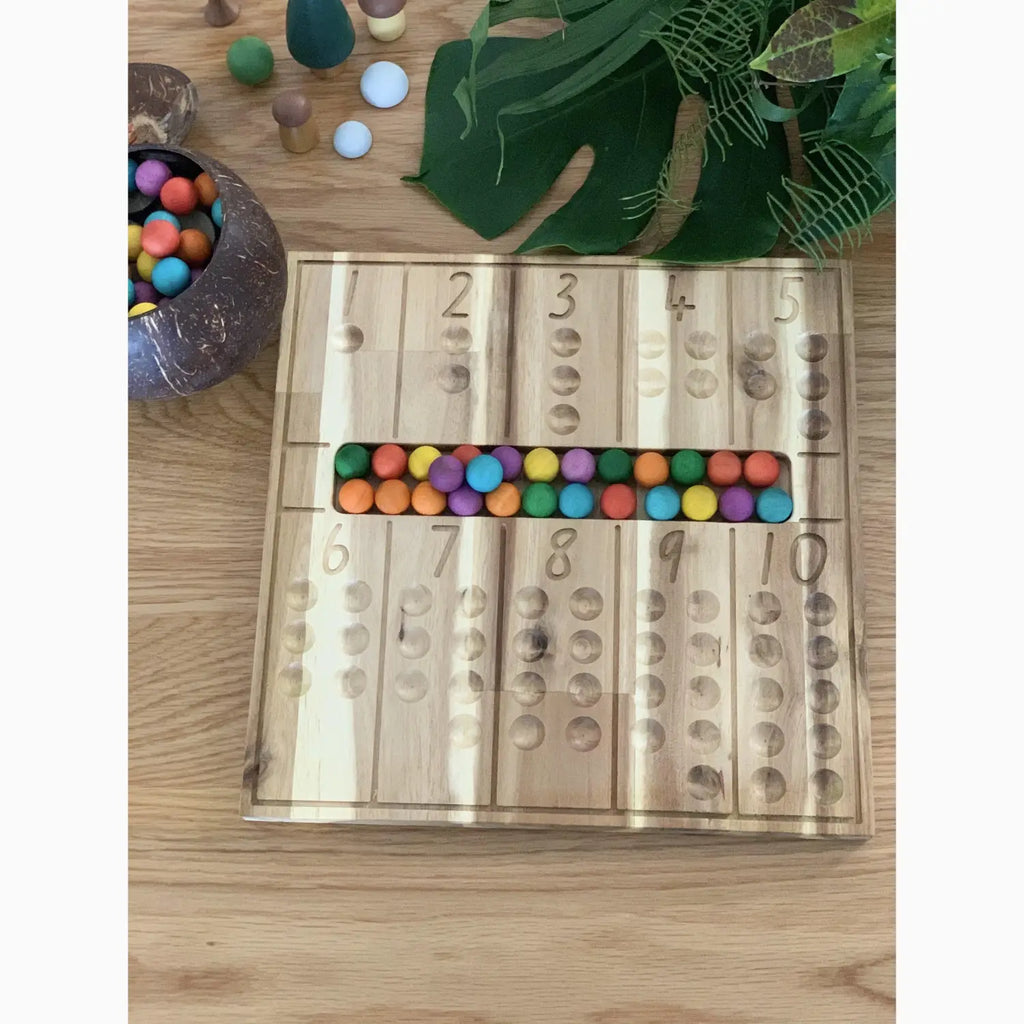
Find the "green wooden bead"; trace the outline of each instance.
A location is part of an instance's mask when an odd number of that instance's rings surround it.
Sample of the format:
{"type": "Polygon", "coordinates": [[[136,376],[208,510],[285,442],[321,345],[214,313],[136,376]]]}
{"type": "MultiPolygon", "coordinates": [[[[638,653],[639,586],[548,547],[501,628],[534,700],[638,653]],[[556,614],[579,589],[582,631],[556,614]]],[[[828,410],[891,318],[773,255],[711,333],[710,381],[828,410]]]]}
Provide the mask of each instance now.
{"type": "Polygon", "coordinates": [[[633,464],[630,455],[621,449],[614,448],[603,451],[597,460],[597,471],[599,478],[608,483],[623,482],[628,481],[632,475],[633,464]]]}
{"type": "Polygon", "coordinates": [[[240,83],[252,86],[258,85],[270,78],[274,67],[274,58],[270,46],[263,40],[255,36],[245,36],[236,40],[227,51],[227,65],[230,73],[240,83]]]}
{"type": "Polygon", "coordinates": [[[370,454],[365,446],[349,443],[339,448],[335,457],[335,468],[339,478],[346,480],[366,477],[370,469],[370,454]]]}
{"type": "Polygon", "coordinates": [[[686,485],[698,484],[703,480],[705,473],[705,459],[699,452],[692,450],[683,450],[676,453],[671,459],[670,468],[672,479],[679,484],[686,485]]]}
{"type": "Polygon", "coordinates": [[[535,482],[528,485],[523,492],[521,505],[522,509],[527,515],[538,518],[545,518],[553,516],[558,506],[558,495],[554,488],[548,483],[542,482],[535,482]]]}

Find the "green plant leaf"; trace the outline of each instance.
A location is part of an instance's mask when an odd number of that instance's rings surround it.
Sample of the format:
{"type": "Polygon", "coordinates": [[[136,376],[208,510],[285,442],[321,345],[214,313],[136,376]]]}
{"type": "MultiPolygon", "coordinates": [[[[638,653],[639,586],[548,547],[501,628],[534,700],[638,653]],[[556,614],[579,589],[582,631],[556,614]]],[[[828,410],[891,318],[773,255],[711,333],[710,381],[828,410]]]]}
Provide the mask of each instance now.
{"type": "Polygon", "coordinates": [[[826,80],[854,70],[890,42],[895,32],[895,0],[812,0],[787,19],[774,35],[765,49],[751,64],[751,68],[769,73],[781,81],[803,83],[826,80]]]}
{"type": "MultiPolygon", "coordinates": [[[[442,45],[435,55],[427,84],[424,141],[419,174],[402,179],[424,186],[462,222],[486,239],[494,238],[509,229],[543,197],[575,153],[585,145],[594,148],[594,163],[583,185],[567,203],[544,221],[523,245],[523,251],[549,246],[563,246],[579,253],[616,252],[640,233],[650,215],[636,219],[625,198],[655,188],[664,156],[671,146],[680,97],[673,71],[658,48],[651,46],[591,88],[553,109],[512,118],[506,130],[508,145],[500,184],[494,184],[501,157],[501,144],[496,125],[498,106],[525,99],[554,85],[580,65],[508,82],[502,88],[478,93],[479,126],[464,140],[460,140],[463,118],[453,90],[466,73],[473,47],[469,40],[459,40],[442,45]]],[[[500,57],[512,58],[532,40],[490,37],[479,53],[481,70],[500,57]]]]}

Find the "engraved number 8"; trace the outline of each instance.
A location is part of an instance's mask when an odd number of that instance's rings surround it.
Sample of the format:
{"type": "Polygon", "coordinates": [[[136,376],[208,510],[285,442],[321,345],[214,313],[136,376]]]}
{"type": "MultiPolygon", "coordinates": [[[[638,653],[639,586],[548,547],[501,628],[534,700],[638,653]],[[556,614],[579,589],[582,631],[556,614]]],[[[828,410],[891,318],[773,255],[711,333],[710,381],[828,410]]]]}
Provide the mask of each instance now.
{"type": "Polygon", "coordinates": [[[548,558],[545,569],[548,578],[555,580],[560,580],[570,575],[572,567],[566,552],[576,539],[578,535],[576,529],[566,528],[555,531],[551,538],[551,545],[554,551],[548,558]]]}

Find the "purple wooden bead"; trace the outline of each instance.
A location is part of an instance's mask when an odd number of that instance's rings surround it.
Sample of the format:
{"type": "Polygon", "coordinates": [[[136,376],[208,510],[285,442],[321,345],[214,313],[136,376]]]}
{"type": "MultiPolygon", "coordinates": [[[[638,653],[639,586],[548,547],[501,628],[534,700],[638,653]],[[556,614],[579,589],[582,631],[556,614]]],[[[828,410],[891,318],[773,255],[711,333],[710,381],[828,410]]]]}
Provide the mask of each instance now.
{"type": "Polygon", "coordinates": [[[448,507],[455,514],[461,516],[471,516],[479,513],[483,505],[483,495],[469,486],[464,484],[448,494],[448,507]]]}
{"type": "Polygon", "coordinates": [[[723,491],[719,498],[719,510],[724,519],[731,522],[743,522],[750,519],[754,511],[755,500],[752,494],[744,488],[739,486],[732,486],[723,491]]]}
{"type": "Polygon", "coordinates": [[[495,448],[490,454],[499,460],[503,468],[503,481],[508,482],[516,480],[521,474],[523,462],[523,456],[516,448],[502,445],[495,448]]]}
{"type": "Polygon", "coordinates": [[[561,473],[564,479],[571,482],[586,483],[592,479],[596,470],[596,461],[591,452],[582,448],[574,448],[564,454],[561,461],[561,473]]]}
{"type": "Polygon", "coordinates": [[[145,195],[153,197],[158,195],[162,187],[172,176],[171,168],[164,162],[159,160],[149,159],[140,163],[136,171],[135,180],[136,188],[145,195]]]}
{"type": "Polygon", "coordinates": [[[462,462],[453,455],[440,455],[429,466],[428,475],[429,481],[434,488],[443,493],[451,493],[463,484],[465,468],[462,462]]]}
{"type": "Polygon", "coordinates": [[[157,303],[161,295],[152,284],[148,282],[140,280],[135,283],[136,302],[148,302],[157,303]]]}

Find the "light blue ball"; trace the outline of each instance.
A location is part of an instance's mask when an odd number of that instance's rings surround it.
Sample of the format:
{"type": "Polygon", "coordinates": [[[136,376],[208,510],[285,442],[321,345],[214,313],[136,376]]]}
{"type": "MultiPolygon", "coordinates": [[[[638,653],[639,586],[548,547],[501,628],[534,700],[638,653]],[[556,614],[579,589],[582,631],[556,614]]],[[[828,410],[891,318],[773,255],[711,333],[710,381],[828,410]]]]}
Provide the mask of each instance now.
{"type": "Polygon", "coordinates": [[[333,143],[335,150],[343,157],[351,159],[362,157],[370,148],[372,144],[372,135],[366,125],[358,121],[347,121],[338,126],[334,134],[333,143]]]}
{"type": "Polygon", "coordinates": [[[130,309],[135,303],[135,286],[133,281],[129,277],[128,282],[128,308],[130,309]]]}
{"type": "Polygon", "coordinates": [[[380,108],[392,108],[405,99],[409,91],[409,80],[403,69],[398,65],[389,61],[378,61],[369,65],[362,75],[360,82],[360,89],[363,99],[372,106],[380,108]]]}
{"type": "Polygon", "coordinates": [[[213,222],[218,228],[223,226],[223,221],[222,204],[220,198],[217,198],[212,205],[210,212],[210,215],[213,222]]]}
{"type": "Polygon", "coordinates": [[[761,521],[769,523],[780,523],[789,519],[793,511],[793,500],[782,488],[770,487],[761,492],[756,499],[755,509],[758,517],[761,521]]]}
{"type": "Polygon", "coordinates": [[[474,490],[482,494],[486,494],[495,490],[503,480],[503,468],[501,462],[493,456],[488,454],[482,454],[470,460],[465,471],[465,482],[474,490]]]}
{"type": "Polygon", "coordinates": [[[664,484],[652,488],[645,497],[645,509],[650,519],[662,521],[670,520],[676,517],[681,511],[681,502],[679,494],[673,487],[664,484]]]}
{"type": "Polygon", "coordinates": [[[155,220],[164,220],[170,222],[179,232],[181,229],[181,224],[177,217],[168,211],[162,210],[157,210],[147,216],[143,223],[145,225],[155,220]]]}
{"type": "Polygon", "coordinates": [[[594,505],[593,494],[587,486],[581,483],[575,482],[567,484],[560,492],[558,498],[560,513],[569,518],[579,519],[587,516],[593,511],[594,505]]]}
{"type": "Polygon", "coordinates": [[[184,261],[176,257],[168,257],[158,261],[155,265],[152,272],[152,284],[161,294],[170,297],[176,296],[188,286],[191,280],[190,268],[184,261]]]}
{"type": "Polygon", "coordinates": [[[128,160],[128,193],[130,194],[138,190],[135,183],[135,177],[138,166],[138,162],[130,158],[128,160]]]}

